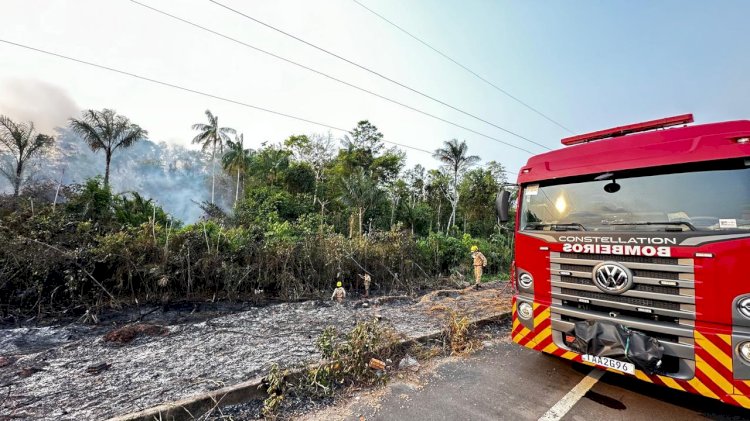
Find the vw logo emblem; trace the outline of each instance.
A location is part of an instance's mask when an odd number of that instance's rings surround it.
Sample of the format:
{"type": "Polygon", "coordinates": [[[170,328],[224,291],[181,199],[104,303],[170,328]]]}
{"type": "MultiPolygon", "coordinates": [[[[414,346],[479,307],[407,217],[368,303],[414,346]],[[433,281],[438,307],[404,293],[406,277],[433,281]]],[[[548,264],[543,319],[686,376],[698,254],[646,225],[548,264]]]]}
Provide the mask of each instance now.
{"type": "Polygon", "coordinates": [[[603,262],[594,267],[592,279],[595,285],[601,290],[610,294],[620,294],[630,289],[633,284],[633,276],[631,271],[626,267],[618,263],[612,262],[603,262]]]}

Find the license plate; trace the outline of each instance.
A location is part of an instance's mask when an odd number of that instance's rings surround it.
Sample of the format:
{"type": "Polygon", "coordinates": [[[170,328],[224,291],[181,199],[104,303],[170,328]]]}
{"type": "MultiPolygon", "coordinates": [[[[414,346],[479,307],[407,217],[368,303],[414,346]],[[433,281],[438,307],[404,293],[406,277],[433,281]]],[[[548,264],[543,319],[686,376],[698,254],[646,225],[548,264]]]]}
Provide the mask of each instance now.
{"type": "Polygon", "coordinates": [[[599,366],[616,370],[622,372],[634,375],[635,373],[635,368],[634,364],[617,360],[611,358],[589,355],[583,355],[582,357],[583,361],[587,362],[592,363],[599,366]]]}

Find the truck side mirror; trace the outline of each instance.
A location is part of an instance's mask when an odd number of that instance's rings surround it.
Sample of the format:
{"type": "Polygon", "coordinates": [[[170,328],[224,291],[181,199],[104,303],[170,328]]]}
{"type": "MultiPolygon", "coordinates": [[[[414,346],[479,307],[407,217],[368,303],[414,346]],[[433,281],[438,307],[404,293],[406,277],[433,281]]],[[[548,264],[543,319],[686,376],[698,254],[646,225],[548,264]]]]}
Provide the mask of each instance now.
{"type": "Polygon", "coordinates": [[[498,217],[501,223],[508,222],[509,218],[510,198],[510,192],[506,190],[503,190],[497,194],[496,201],[496,209],[498,217]]]}

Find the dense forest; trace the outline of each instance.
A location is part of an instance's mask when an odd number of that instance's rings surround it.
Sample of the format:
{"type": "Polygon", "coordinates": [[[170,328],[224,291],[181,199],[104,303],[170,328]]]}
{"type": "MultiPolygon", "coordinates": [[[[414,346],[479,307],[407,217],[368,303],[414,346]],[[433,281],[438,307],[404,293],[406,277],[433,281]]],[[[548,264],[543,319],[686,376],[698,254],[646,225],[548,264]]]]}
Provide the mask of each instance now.
{"type": "Polygon", "coordinates": [[[179,150],[150,142],[147,131],[113,110],[86,110],[52,135],[37,133],[32,122],[19,122],[0,116],[0,172],[9,187],[0,199],[0,300],[3,317],[92,314],[108,307],[189,299],[303,299],[327,295],[338,280],[355,293],[361,289],[358,274],[371,273],[374,293],[408,292],[462,281],[470,269],[469,248],[477,244],[489,260],[488,277],[496,277],[508,271],[511,252],[509,227],[498,224],[494,208],[495,196],[507,179],[502,163],[484,162],[469,153],[465,141],[443,141],[432,156],[438,169],[405,168],[405,153],[389,144],[374,124],[362,120],[340,140],[328,133],[291,136],[277,143],[265,142],[257,149],[246,148],[243,134],[222,125],[210,111],[192,127],[199,150],[179,150]],[[88,167],[79,161],[83,155],[98,158],[100,174],[74,183],[64,182],[71,173],[88,167]],[[174,213],[196,216],[183,222],[174,213]],[[130,168],[132,174],[125,176],[121,168],[130,168]]]}

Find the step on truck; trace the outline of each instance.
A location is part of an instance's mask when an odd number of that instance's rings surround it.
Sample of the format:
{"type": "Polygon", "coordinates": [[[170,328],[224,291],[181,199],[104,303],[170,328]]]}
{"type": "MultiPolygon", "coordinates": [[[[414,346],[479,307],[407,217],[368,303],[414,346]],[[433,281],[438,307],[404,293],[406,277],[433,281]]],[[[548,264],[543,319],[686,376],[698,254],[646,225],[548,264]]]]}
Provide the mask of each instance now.
{"type": "MultiPolygon", "coordinates": [[[[519,172],[515,227],[515,256],[511,281],[514,285],[512,339],[521,346],[637,378],[644,381],[750,408],[750,120],[694,125],[690,114],[608,129],[563,139],[564,148],[532,157],[519,172]]],[[[498,198],[499,214],[508,216],[507,192],[498,198]]]]}

